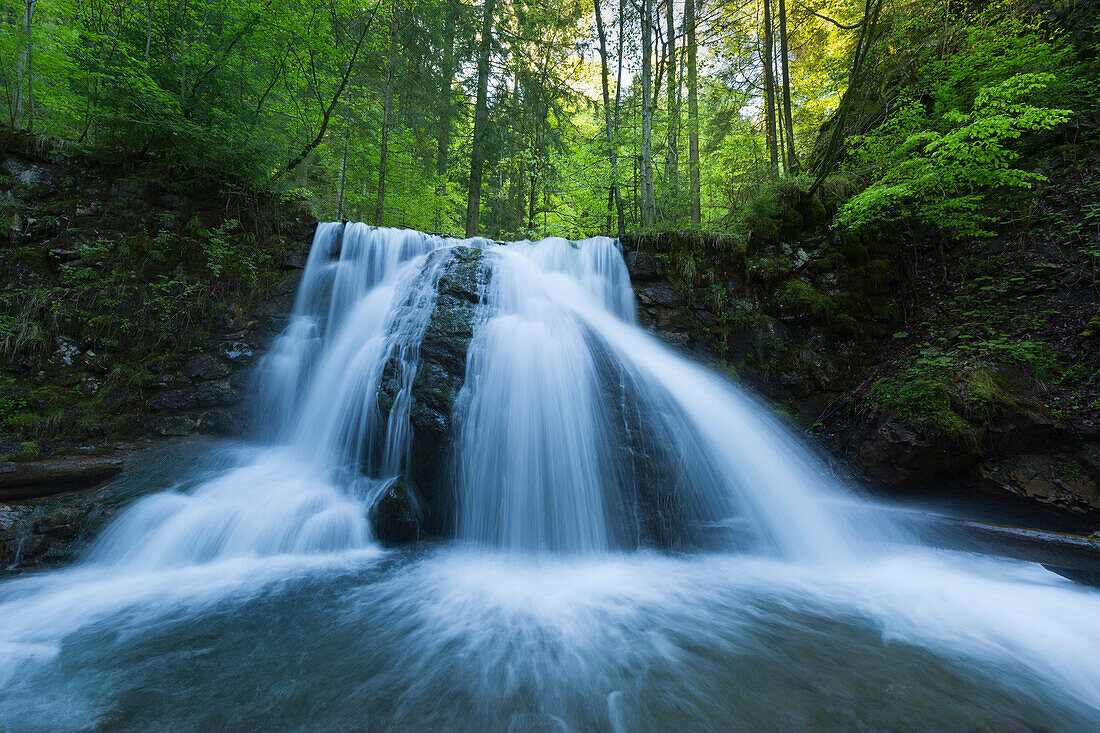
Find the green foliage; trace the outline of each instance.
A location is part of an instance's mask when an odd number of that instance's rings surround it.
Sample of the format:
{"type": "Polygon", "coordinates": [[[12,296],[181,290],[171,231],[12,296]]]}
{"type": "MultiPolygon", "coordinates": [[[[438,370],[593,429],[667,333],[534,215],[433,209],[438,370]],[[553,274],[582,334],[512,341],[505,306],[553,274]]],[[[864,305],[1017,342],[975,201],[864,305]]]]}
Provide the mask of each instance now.
{"type": "Polygon", "coordinates": [[[864,400],[873,411],[892,413],[911,423],[928,426],[949,439],[974,439],[974,429],[953,407],[962,393],[959,381],[965,379],[965,365],[952,356],[933,352],[925,349],[893,376],[878,379],[868,389],[864,400]]]}
{"type": "Polygon", "coordinates": [[[879,179],[851,200],[838,212],[837,223],[855,230],[874,224],[912,218],[931,223],[960,236],[989,236],[996,218],[985,213],[984,198],[989,192],[1013,188],[1027,188],[1046,179],[1040,174],[1019,169],[1012,165],[1019,155],[1008,146],[1022,134],[1051,129],[1069,120],[1071,111],[1034,106],[1027,101],[1049,86],[1053,77],[1047,74],[1018,74],[995,86],[981,88],[970,113],[951,110],[942,118],[950,127],[944,134],[927,128],[910,134],[896,147],[892,147],[900,132],[918,127],[922,114],[914,101],[902,106],[902,114],[882,132],[861,137],[882,170],[879,179]]]}
{"type": "Polygon", "coordinates": [[[831,299],[808,283],[795,279],[790,279],[783,283],[776,292],[775,301],[783,315],[799,317],[809,317],[822,321],[826,321],[835,313],[836,307],[831,299]]]}
{"type": "Polygon", "coordinates": [[[22,441],[17,446],[16,450],[1,457],[0,460],[5,461],[32,461],[38,459],[41,455],[41,451],[37,442],[33,441],[22,441]]]}

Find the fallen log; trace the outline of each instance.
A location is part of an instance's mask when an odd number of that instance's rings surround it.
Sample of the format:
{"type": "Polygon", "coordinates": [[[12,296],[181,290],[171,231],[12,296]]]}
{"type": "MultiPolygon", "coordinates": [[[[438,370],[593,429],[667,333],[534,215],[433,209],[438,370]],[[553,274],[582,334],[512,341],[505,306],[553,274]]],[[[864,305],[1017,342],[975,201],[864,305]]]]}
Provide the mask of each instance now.
{"type": "Polygon", "coordinates": [[[88,488],[119,473],[123,467],[123,459],[114,457],[86,457],[82,456],[41,461],[0,463],[0,501],[33,498],[68,491],[88,488]]]}

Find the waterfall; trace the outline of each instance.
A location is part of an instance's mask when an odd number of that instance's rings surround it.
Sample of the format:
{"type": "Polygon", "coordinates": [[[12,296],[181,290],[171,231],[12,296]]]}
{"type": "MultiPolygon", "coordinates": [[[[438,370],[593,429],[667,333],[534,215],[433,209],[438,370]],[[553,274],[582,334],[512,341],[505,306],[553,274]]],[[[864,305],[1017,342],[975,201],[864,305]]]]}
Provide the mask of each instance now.
{"type": "Polygon", "coordinates": [[[789,728],[1002,727],[1023,720],[1081,730],[1100,713],[1100,597],[1031,566],[897,544],[898,533],[867,504],[855,499],[769,411],[736,385],[678,355],[636,325],[629,277],[617,241],[603,237],[502,244],[351,224],[319,225],[286,326],[254,370],[256,443],[232,448],[232,465],[140,499],[111,524],[73,568],[14,579],[0,586],[0,728],[221,729],[238,726],[246,708],[255,726],[268,728],[553,729],[789,728]],[[423,531],[445,541],[412,550],[383,549],[372,528],[380,498],[400,485],[421,514],[423,531]],[[160,685],[157,705],[148,705],[146,684],[160,685]]]}

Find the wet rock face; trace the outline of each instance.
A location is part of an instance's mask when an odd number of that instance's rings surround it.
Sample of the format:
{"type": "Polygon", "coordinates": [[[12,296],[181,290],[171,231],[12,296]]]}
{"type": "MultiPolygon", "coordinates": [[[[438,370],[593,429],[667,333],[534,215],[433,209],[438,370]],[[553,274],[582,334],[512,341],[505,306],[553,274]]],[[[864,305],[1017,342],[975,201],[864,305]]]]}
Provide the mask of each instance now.
{"type": "Polygon", "coordinates": [[[914,424],[890,414],[873,414],[847,424],[837,437],[855,468],[879,487],[910,492],[934,491],[945,483],[989,496],[1009,494],[1045,505],[1071,516],[1100,518],[1100,444],[1095,437],[1084,437],[1023,402],[1024,395],[1013,396],[1022,402],[992,402],[982,414],[966,413],[970,434],[950,435],[932,425],[914,424]]]}
{"type": "MultiPolygon", "coordinates": [[[[645,412],[637,384],[630,378],[623,378],[616,368],[606,363],[601,368],[601,383],[604,387],[605,407],[613,418],[614,431],[612,441],[615,451],[616,474],[610,484],[621,487],[622,493],[609,509],[618,545],[628,549],[643,547],[673,548],[684,541],[688,508],[691,503],[691,487],[686,484],[684,472],[679,469],[681,458],[673,453],[668,439],[661,436],[653,415],[645,412]]],[[[691,426],[685,422],[683,429],[690,430],[691,426]]]]}
{"type": "Polygon", "coordinates": [[[123,467],[122,459],[113,457],[76,457],[30,462],[12,462],[0,464],[0,500],[28,498],[84,488],[119,473],[123,467]]]}
{"type": "Polygon", "coordinates": [[[1043,453],[1031,452],[985,462],[979,469],[983,486],[990,491],[1004,491],[1078,514],[1090,514],[1100,512],[1100,441],[1083,445],[1075,453],[1043,453]]]}
{"type": "Polygon", "coordinates": [[[112,456],[76,457],[24,464],[4,464],[14,467],[2,475],[16,484],[0,490],[0,573],[69,562],[121,511],[146,493],[163,489],[166,481],[185,475],[196,457],[208,450],[208,444],[197,441],[165,441],[143,447],[121,449],[112,456]]]}
{"type": "Polygon", "coordinates": [[[399,478],[387,487],[372,506],[369,517],[375,538],[386,544],[407,544],[417,541],[424,530],[426,508],[424,498],[413,484],[402,477],[399,478]]]}
{"type": "Polygon", "coordinates": [[[898,275],[884,260],[861,264],[837,251],[838,242],[822,235],[808,235],[795,242],[746,243],[735,238],[681,231],[623,237],[624,257],[636,293],[638,321],[670,345],[730,373],[783,406],[784,410],[806,424],[813,424],[840,392],[850,386],[879,341],[892,335],[897,314],[890,305],[898,275]]]}
{"type": "Polygon", "coordinates": [[[869,479],[877,485],[887,487],[909,486],[950,470],[963,468],[977,459],[977,453],[962,441],[944,441],[944,437],[891,418],[867,427],[859,438],[853,438],[851,442],[857,446],[853,457],[855,463],[869,479]]]}
{"type": "MultiPolygon", "coordinates": [[[[455,402],[465,378],[467,349],[473,336],[477,304],[488,281],[489,273],[482,263],[483,251],[471,248],[457,247],[435,255],[450,257],[437,284],[437,296],[420,344],[420,361],[412,384],[409,417],[411,432],[408,481],[424,496],[427,524],[433,532],[441,532],[451,517],[453,502],[447,474],[447,456],[454,436],[452,414],[455,402]]],[[[400,391],[399,366],[394,358],[384,368],[379,390],[378,402],[383,419],[387,419],[400,391]]]]}

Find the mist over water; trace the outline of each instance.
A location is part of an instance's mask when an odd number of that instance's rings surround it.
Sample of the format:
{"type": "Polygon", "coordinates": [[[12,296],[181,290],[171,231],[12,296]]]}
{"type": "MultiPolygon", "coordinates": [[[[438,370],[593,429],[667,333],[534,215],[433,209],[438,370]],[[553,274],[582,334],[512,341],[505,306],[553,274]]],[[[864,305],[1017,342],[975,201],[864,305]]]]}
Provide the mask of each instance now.
{"type": "Polygon", "coordinates": [[[844,488],[762,406],[729,382],[675,354],[635,325],[629,277],[616,243],[606,237],[573,242],[558,238],[501,245],[349,224],[321,224],[287,326],[255,371],[258,444],[238,448],[231,465],[204,478],[152,494],[133,505],[100,536],[79,565],[0,583],[0,729],[328,729],[640,730],[1001,729],[1022,725],[1057,730],[1100,730],[1100,593],[1073,585],[1037,566],[915,547],[844,488]],[[445,540],[407,549],[383,549],[372,536],[368,515],[376,496],[411,465],[413,388],[442,276],[458,249],[479,249],[483,280],[446,458],[455,509],[445,540]],[[378,404],[383,378],[397,385],[392,406],[378,404]]]}

